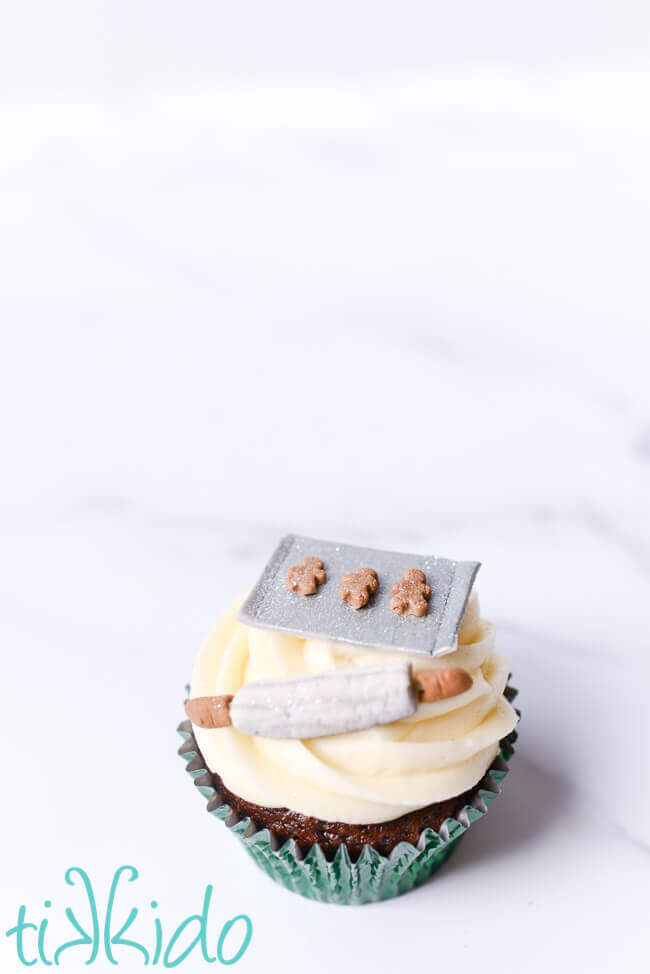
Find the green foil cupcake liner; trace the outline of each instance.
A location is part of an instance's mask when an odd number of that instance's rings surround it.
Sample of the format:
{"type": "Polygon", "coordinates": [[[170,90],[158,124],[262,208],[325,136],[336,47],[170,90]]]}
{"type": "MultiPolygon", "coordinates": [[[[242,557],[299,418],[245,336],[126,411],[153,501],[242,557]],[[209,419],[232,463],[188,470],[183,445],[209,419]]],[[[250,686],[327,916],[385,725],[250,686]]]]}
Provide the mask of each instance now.
{"type": "MultiPolygon", "coordinates": [[[[401,842],[386,856],[366,844],[357,860],[353,862],[344,843],[340,845],[333,860],[328,860],[319,845],[315,843],[305,855],[293,838],[280,844],[267,828],[258,829],[249,817],[239,818],[223,800],[211,783],[213,779],[205,764],[193,734],[191,722],[185,719],[177,729],[184,741],[178,751],[197,788],[206,800],[208,812],[223,822],[265,873],[288,890],[314,900],[342,905],[366,904],[392,898],[419,886],[433,875],[451,854],[471,825],[485,814],[490,803],[500,792],[501,783],[508,771],[508,763],[513,755],[517,732],[513,731],[500,742],[500,752],[476,787],[471,800],[454,818],[447,818],[438,831],[428,828],[422,831],[416,844],[401,842]]],[[[504,694],[510,702],[518,691],[508,685],[504,694]]]]}

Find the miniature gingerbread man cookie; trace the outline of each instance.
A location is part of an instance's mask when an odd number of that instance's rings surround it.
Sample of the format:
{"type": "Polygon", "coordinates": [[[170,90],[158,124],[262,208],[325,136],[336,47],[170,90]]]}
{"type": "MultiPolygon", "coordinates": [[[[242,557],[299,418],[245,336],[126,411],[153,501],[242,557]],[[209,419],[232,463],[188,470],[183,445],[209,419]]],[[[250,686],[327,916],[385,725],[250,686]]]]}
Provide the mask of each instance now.
{"type": "Polygon", "coordinates": [[[391,585],[391,608],[398,615],[409,614],[421,617],[427,614],[429,607],[428,601],[431,595],[431,589],[426,583],[426,577],[424,572],[415,568],[405,571],[401,581],[391,585]]]}
{"type": "Polygon", "coordinates": [[[290,566],[287,570],[285,584],[290,591],[304,595],[316,594],[320,585],[326,582],[327,578],[322,561],[315,557],[309,556],[302,559],[299,565],[290,566]]]}
{"type": "Polygon", "coordinates": [[[346,574],[342,579],[339,594],[343,601],[347,602],[355,609],[360,609],[368,603],[370,596],[376,592],[379,586],[377,573],[373,569],[367,568],[360,568],[355,572],[346,574]]]}

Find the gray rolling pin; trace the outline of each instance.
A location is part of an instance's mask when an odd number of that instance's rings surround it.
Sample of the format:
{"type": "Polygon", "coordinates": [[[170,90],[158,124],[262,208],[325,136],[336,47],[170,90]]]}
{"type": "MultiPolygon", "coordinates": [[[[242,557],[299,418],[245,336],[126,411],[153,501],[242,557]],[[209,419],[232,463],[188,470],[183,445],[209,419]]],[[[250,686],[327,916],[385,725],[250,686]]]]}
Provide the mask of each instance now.
{"type": "Polygon", "coordinates": [[[334,735],[367,728],[403,719],[413,714],[419,702],[430,702],[455,696],[468,690],[472,685],[472,679],[465,670],[455,667],[420,671],[414,675],[410,662],[405,662],[332,672],[279,681],[261,681],[244,684],[235,695],[198,697],[188,700],[185,705],[186,714],[195,726],[204,728],[233,727],[245,734],[274,738],[313,738],[334,735]]]}

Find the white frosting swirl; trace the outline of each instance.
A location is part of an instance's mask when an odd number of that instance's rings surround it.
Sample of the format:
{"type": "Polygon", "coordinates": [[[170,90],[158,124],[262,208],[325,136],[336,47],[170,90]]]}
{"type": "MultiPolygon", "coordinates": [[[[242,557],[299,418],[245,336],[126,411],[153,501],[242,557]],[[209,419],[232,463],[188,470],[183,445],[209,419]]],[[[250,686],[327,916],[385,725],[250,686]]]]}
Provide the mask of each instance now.
{"type": "MultiPolygon", "coordinates": [[[[494,627],[480,618],[477,597],[473,595],[467,607],[456,652],[433,660],[419,655],[407,656],[416,670],[458,665],[469,671],[474,681],[469,691],[450,699],[419,705],[415,714],[404,720],[366,730],[309,740],[274,739],[246,736],[233,728],[209,729],[194,727],[197,742],[210,769],[220,775],[228,788],[245,799],[266,807],[284,807],[325,820],[361,824],[379,823],[462,793],[479,781],[499,751],[499,741],[515,727],[518,715],[503,696],[509,669],[508,661],[493,651],[494,627]]],[[[279,633],[247,627],[235,620],[239,602],[228,611],[205,642],[196,661],[191,687],[191,697],[235,693],[246,681],[277,679],[405,659],[405,653],[395,654],[320,640],[304,640],[279,633]]]]}

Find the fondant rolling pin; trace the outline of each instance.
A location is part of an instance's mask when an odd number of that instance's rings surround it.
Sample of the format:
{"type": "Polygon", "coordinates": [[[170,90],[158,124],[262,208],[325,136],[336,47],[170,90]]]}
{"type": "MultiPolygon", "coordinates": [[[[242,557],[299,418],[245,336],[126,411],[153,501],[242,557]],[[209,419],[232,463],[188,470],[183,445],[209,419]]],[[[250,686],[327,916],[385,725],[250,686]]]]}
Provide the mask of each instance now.
{"type": "Polygon", "coordinates": [[[414,676],[410,662],[404,662],[322,674],[280,681],[262,681],[245,684],[235,695],[199,697],[186,701],[186,713],[194,725],[205,728],[233,726],[244,734],[275,738],[313,738],[355,731],[406,718],[414,713],[419,702],[431,702],[455,696],[468,690],[472,685],[472,679],[466,671],[458,667],[419,671],[414,676]]]}

